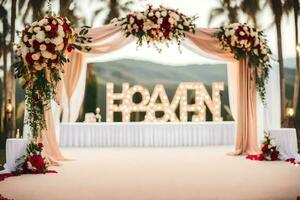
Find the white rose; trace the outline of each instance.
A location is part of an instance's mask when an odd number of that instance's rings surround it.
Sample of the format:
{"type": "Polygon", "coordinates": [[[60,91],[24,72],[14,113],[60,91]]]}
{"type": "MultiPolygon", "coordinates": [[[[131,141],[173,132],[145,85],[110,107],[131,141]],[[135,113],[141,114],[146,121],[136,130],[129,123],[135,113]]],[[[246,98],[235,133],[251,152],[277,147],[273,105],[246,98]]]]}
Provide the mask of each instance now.
{"type": "Polygon", "coordinates": [[[160,18],[160,14],[161,15],[159,11],[156,11],[155,16],[158,18],[160,18]]]}
{"type": "Polygon", "coordinates": [[[155,16],[154,15],[154,13],[153,12],[149,12],[148,16],[151,17],[155,16]]]}
{"type": "Polygon", "coordinates": [[[45,26],[45,30],[48,31],[52,30],[51,29],[51,27],[52,26],[49,25],[45,26]]]}
{"type": "Polygon", "coordinates": [[[161,12],[161,15],[164,17],[168,16],[167,15],[167,11],[165,10],[161,12]]]}
{"type": "Polygon", "coordinates": [[[143,14],[139,13],[137,15],[137,19],[140,20],[143,18],[143,14]]]}
{"type": "Polygon", "coordinates": [[[51,60],[52,59],[53,60],[57,58],[57,55],[56,54],[52,54],[51,60]]]}
{"type": "Polygon", "coordinates": [[[29,50],[22,42],[21,47],[21,49],[20,49],[22,57],[25,58],[25,57],[29,51],[29,50]]]}
{"type": "Polygon", "coordinates": [[[45,51],[47,47],[45,44],[41,44],[40,46],[40,50],[43,51],[45,51]]]}
{"type": "Polygon", "coordinates": [[[45,43],[47,44],[51,42],[51,39],[49,38],[45,38],[45,43]]]}
{"type": "Polygon", "coordinates": [[[255,55],[258,55],[258,51],[259,50],[255,49],[253,51],[255,55]]]}
{"type": "Polygon", "coordinates": [[[269,61],[269,57],[268,56],[264,56],[263,61],[265,62],[269,61]]]}
{"type": "Polygon", "coordinates": [[[179,20],[180,16],[179,18],[179,14],[178,16],[175,12],[171,12],[170,14],[171,18],[172,16],[176,21],[179,20]]]}
{"type": "Polygon", "coordinates": [[[228,29],[225,30],[225,35],[226,37],[230,36],[230,33],[228,29]]]}
{"type": "Polygon", "coordinates": [[[31,56],[33,60],[37,61],[35,60],[39,60],[40,56],[40,53],[34,53],[36,54],[32,54],[32,56],[31,56]]]}
{"type": "Polygon", "coordinates": [[[42,56],[45,58],[49,59],[53,56],[52,55],[50,52],[46,51],[41,51],[42,56]]]}
{"type": "Polygon", "coordinates": [[[267,50],[266,49],[262,49],[261,52],[263,54],[267,54],[267,50]]]}
{"type": "Polygon", "coordinates": [[[31,46],[33,43],[33,39],[29,39],[28,41],[31,46]]]}
{"type": "Polygon", "coordinates": [[[180,24],[179,23],[178,28],[182,30],[183,28],[184,27],[180,24]]]}
{"type": "Polygon", "coordinates": [[[44,26],[42,25],[48,24],[48,20],[47,19],[43,19],[39,21],[38,24],[40,26],[44,26]]]}
{"type": "Polygon", "coordinates": [[[36,40],[41,43],[44,42],[45,38],[45,32],[43,31],[39,31],[36,35],[36,40]]]}
{"type": "Polygon", "coordinates": [[[62,43],[63,43],[63,38],[61,37],[57,37],[53,39],[52,42],[53,43],[56,45],[58,45],[62,43]]]}
{"type": "Polygon", "coordinates": [[[65,35],[65,33],[62,26],[58,26],[58,36],[60,37],[64,37],[65,35]]]}
{"type": "Polygon", "coordinates": [[[23,40],[25,42],[29,41],[28,40],[28,39],[27,35],[24,35],[23,40]]]}
{"type": "Polygon", "coordinates": [[[33,31],[37,33],[42,29],[39,27],[34,27],[33,30],[33,31]]]}
{"type": "Polygon", "coordinates": [[[175,22],[174,18],[170,17],[168,21],[169,21],[170,24],[175,24],[175,22]]]}
{"type": "Polygon", "coordinates": [[[64,46],[64,45],[65,44],[61,43],[55,48],[60,51],[63,50],[64,46]]]}
{"type": "Polygon", "coordinates": [[[159,25],[163,23],[163,18],[159,18],[157,21],[157,25],[158,23],[159,25]]]}

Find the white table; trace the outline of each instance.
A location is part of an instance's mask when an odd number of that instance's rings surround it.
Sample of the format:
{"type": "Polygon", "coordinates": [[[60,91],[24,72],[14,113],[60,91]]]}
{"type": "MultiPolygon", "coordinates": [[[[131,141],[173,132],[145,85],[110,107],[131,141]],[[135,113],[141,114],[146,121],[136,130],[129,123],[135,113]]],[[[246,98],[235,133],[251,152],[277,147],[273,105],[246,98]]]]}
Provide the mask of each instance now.
{"type": "Polygon", "coordinates": [[[235,131],[236,122],[208,122],[164,123],[134,122],[127,123],[119,122],[114,123],[62,123],[60,126],[60,147],[127,147],[131,146],[136,147],[153,147],[192,146],[223,145],[234,145],[235,131]]]}
{"type": "Polygon", "coordinates": [[[8,173],[16,170],[16,160],[22,156],[25,155],[26,151],[27,143],[28,145],[28,140],[26,139],[17,139],[13,138],[11,139],[7,139],[6,144],[6,164],[4,165],[5,169],[6,170],[1,171],[1,173],[8,173]]]}
{"type": "Polygon", "coordinates": [[[269,130],[271,138],[273,138],[274,139],[276,144],[278,147],[280,153],[279,158],[279,159],[284,160],[291,158],[295,158],[299,163],[300,161],[300,156],[298,153],[297,137],[296,130],[293,128],[282,128],[280,129],[273,129],[269,130]]]}

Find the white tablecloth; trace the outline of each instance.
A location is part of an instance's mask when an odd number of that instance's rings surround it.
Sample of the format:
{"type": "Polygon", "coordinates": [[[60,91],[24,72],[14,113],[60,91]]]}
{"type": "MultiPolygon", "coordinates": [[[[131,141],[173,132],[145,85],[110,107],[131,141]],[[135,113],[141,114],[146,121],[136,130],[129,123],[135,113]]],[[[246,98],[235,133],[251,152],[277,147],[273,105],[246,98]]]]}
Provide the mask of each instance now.
{"type": "Polygon", "coordinates": [[[177,146],[194,146],[217,145],[233,145],[235,136],[235,122],[200,122],[195,123],[191,122],[183,123],[154,123],[138,122],[124,123],[62,123],[60,126],[60,147],[113,147],[130,146],[147,147],[156,146],[160,147],[177,146]]]}
{"type": "Polygon", "coordinates": [[[292,128],[283,128],[279,129],[271,129],[270,132],[270,136],[274,139],[276,144],[278,147],[280,153],[279,157],[281,160],[285,160],[291,158],[295,158],[299,163],[300,161],[300,156],[298,153],[297,137],[296,130],[292,128]]]}
{"type": "Polygon", "coordinates": [[[4,165],[5,169],[4,171],[1,171],[1,173],[8,173],[16,170],[16,165],[15,161],[26,153],[26,147],[28,143],[28,140],[26,139],[16,139],[12,138],[14,139],[7,139],[6,146],[6,164],[4,165]]]}

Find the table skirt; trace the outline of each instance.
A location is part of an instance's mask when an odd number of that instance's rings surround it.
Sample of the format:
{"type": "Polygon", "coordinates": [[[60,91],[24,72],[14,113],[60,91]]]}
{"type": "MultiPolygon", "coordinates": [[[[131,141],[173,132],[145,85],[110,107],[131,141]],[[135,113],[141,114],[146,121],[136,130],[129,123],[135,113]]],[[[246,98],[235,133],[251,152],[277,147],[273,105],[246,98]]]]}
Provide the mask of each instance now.
{"type": "Polygon", "coordinates": [[[235,122],[201,122],[195,123],[191,122],[183,123],[157,123],[135,122],[129,123],[62,123],[60,126],[60,146],[63,147],[162,147],[185,146],[197,146],[220,145],[233,145],[235,136],[235,122]]]}

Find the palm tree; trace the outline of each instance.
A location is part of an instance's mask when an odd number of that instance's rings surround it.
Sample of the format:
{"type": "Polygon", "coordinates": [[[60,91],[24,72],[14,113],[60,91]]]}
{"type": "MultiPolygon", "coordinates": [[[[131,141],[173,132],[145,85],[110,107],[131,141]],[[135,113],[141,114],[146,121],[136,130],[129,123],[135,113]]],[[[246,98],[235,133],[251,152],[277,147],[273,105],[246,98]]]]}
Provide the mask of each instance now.
{"type": "MultiPolygon", "coordinates": [[[[238,10],[239,12],[239,7],[236,3],[236,1],[230,0],[219,0],[219,3],[220,7],[213,8],[210,12],[209,20],[208,21],[208,25],[210,25],[214,19],[221,16],[226,15],[227,17],[228,22],[231,23],[238,22],[239,15],[238,10]]],[[[223,23],[224,25],[224,22],[223,23]]]]}
{"type": "Polygon", "coordinates": [[[105,10],[108,9],[108,14],[106,18],[105,19],[104,24],[109,24],[112,19],[120,16],[121,13],[126,13],[131,11],[130,6],[135,3],[134,2],[133,0],[128,0],[123,3],[122,4],[121,0],[96,0],[96,1],[105,3],[107,5],[104,7],[102,6],[94,11],[93,17],[92,21],[101,13],[105,10]]]}
{"type": "Polygon", "coordinates": [[[19,0],[18,3],[19,13],[23,8],[25,5],[26,9],[23,15],[22,20],[25,25],[27,18],[27,16],[32,16],[31,22],[38,19],[45,14],[44,9],[46,0],[19,0]]]}
{"type": "MultiPolygon", "coordinates": [[[[295,36],[295,44],[297,48],[299,42],[298,23],[298,17],[300,10],[299,4],[299,0],[287,0],[284,2],[283,9],[284,13],[288,15],[289,14],[292,12],[294,13],[294,18],[295,36]]],[[[296,48],[296,70],[294,82],[294,87],[292,103],[293,108],[297,113],[297,107],[299,99],[299,97],[300,73],[299,53],[296,48]]]]}
{"type": "MultiPolygon", "coordinates": [[[[15,56],[14,55],[14,50],[13,46],[15,39],[15,30],[16,10],[16,6],[17,0],[11,0],[11,19],[10,40],[9,49],[10,47],[11,64],[14,63],[15,56]]],[[[16,108],[16,85],[14,73],[14,68],[12,67],[11,66],[9,72],[8,70],[7,79],[7,86],[6,91],[12,104],[14,108],[16,108]]],[[[16,124],[15,115],[16,117],[15,109],[14,109],[13,110],[11,114],[11,119],[8,121],[10,129],[7,133],[9,133],[8,137],[13,138],[11,137],[15,137],[15,128],[16,124]]]]}
{"type": "Polygon", "coordinates": [[[85,18],[79,18],[79,17],[75,15],[75,10],[79,10],[79,9],[76,5],[75,1],[73,0],[59,0],[60,10],[59,12],[61,16],[67,17],[70,21],[76,25],[82,24],[80,23],[85,20],[83,19],[85,18]]]}
{"type": "Polygon", "coordinates": [[[260,1],[258,0],[243,0],[240,5],[241,11],[248,16],[248,21],[252,21],[254,27],[259,27],[259,24],[257,24],[257,15],[258,13],[261,9],[260,5],[260,1]]]}
{"type": "Polygon", "coordinates": [[[284,66],[283,60],[282,45],[282,44],[281,23],[283,14],[283,5],[281,1],[282,0],[268,0],[265,2],[269,5],[274,16],[274,20],[276,28],[277,40],[278,61],[279,65],[280,81],[280,90],[281,110],[281,126],[283,126],[285,117],[285,107],[286,103],[285,88],[284,66]]]}
{"type": "MultiPolygon", "coordinates": [[[[2,0],[0,6],[0,19],[2,26],[2,32],[0,32],[0,58],[3,57],[3,67],[2,65],[3,71],[3,86],[4,90],[2,94],[4,96],[0,97],[4,100],[3,103],[5,104],[1,105],[1,110],[4,111],[6,107],[7,103],[7,101],[5,101],[6,97],[6,89],[7,69],[7,59],[8,49],[8,45],[6,41],[6,38],[9,32],[9,24],[7,16],[7,10],[5,7],[6,1],[4,0],[2,0]]],[[[1,123],[1,125],[3,121],[1,120],[5,117],[5,113],[3,111],[0,116],[1,123]]],[[[5,126],[1,126],[2,129],[5,126]]]]}

